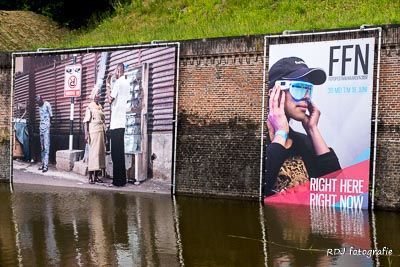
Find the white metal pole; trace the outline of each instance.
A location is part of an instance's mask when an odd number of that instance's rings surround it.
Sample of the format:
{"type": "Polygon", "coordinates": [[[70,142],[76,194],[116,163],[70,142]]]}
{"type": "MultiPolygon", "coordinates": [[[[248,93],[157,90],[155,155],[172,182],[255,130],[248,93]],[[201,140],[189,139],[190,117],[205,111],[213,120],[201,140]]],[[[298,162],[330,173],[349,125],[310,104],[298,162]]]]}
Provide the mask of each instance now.
{"type": "Polygon", "coordinates": [[[380,78],[380,68],[381,50],[381,46],[382,28],[380,27],[377,29],[379,30],[378,43],[378,50],[377,69],[376,88],[375,109],[375,115],[374,136],[373,163],[372,178],[372,182],[371,203],[371,207],[372,211],[374,209],[375,201],[375,193],[376,173],[376,169],[377,147],[377,140],[378,122],[379,100],[380,78]]]}
{"type": "Polygon", "coordinates": [[[262,199],[262,188],[263,168],[263,163],[264,143],[264,131],[265,111],[265,101],[266,81],[266,57],[267,51],[266,53],[267,45],[267,37],[264,37],[264,44],[263,65],[263,77],[262,98],[262,107],[261,128],[261,135],[260,164],[260,171],[259,192],[259,197],[261,201],[262,199]]]}
{"type": "Polygon", "coordinates": [[[49,54],[71,53],[76,52],[82,52],[86,53],[95,52],[100,50],[109,51],[107,50],[124,49],[144,48],[161,47],[166,47],[179,44],[179,42],[166,42],[164,43],[158,43],[129,45],[106,46],[90,47],[84,48],[80,48],[58,49],[45,49],[43,48],[36,51],[28,51],[14,52],[13,54],[20,56],[26,55],[49,54]]]}
{"type": "Polygon", "coordinates": [[[381,29],[381,27],[374,27],[372,28],[363,28],[347,30],[343,30],[327,31],[316,32],[298,33],[289,33],[277,35],[268,35],[264,37],[266,38],[274,38],[289,37],[302,36],[319,35],[328,34],[347,33],[355,32],[368,31],[375,31],[381,29]]]}
{"type": "Polygon", "coordinates": [[[9,182],[10,180],[11,189],[12,191],[13,175],[13,144],[13,135],[14,137],[13,130],[13,124],[12,120],[14,112],[13,113],[14,103],[14,73],[15,63],[14,65],[15,56],[13,52],[11,55],[11,76],[10,74],[11,79],[11,83],[10,102],[10,114],[11,114],[9,122],[9,136],[10,152],[9,150],[10,156],[10,162],[9,167],[10,165],[10,169],[9,173],[10,177],[9,182]]]}
{"type": "Polygon", "coordinates": [[[177,60],[176,67],[177,65],[176,78],[176,84],[175,105],[175,116],[174,121],[175,119],[174,140],[174,148],[173,155],[174,159],[173,166],[172,189],[172,194],[175,195],[176,191],[176,165],[177,159],[176,161],[177,149],[177,143],[178,123],[178,106],[179,100],[178,102],[179,96],[179,81],[180,61],[180,44],[178,41],[177,46],[177,57],[176,55],[177,60]]]}
{"type": "Polygon", "coordinates": [[[73,129],[74,111],[74,97],[71,97],[70,112],[70,118],[69,141],[69,149],[70,151],[73,150],[73,129]]]}

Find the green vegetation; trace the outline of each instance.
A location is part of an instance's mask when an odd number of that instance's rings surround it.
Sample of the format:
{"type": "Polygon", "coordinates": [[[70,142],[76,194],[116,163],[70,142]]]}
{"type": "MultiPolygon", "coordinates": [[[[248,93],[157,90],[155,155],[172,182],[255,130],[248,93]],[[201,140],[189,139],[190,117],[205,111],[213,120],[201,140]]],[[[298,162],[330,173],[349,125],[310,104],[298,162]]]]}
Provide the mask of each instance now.
{"type": "Polygon", "coordinates": [[[343,0],[329,1],[314,0],[300,1],[283,0],[279,1],[270,0],[266,1],[260,0],[243,1],[237,0],[173,0],[169,1],[155,0],[132,0],[131,4],[116,6],[116,15],[103,20],[96,28],[90,30],[73,32],[62,45],[67,47],[147,42],[154,40],[176,40],[256,34],[277,33],[287,30],[301,30],[326,29],[344,27],[357,27],[363,24],[395,24],[400,23],[400,1],[378,0],[359,0],[347,1],[343,0]]]}
{"type": "MultiPolygon", "coordinates": [[[[28,11],[0,11],[0,51],[21,50],[28,50],[33,48],[44,47],[51,43],[56,44],[57,41],[62,39],[69,34],[69,31],[64,28],[60,28],[59,25],[47,17],[28,11]]],[[[0,139],[1,141],[1,134],[0,139]]]]}
{"type": "MultiPolygon", "coordinates": [[[[248,1],[234,0],[119,0],[110,0],[113,12],[106,8],[101,12],[96,9],[90,14],[82,15],[82,21],[91,21],[88,25],[76,19],[74,23],[81,25],[79,30],[72,31],[58,26],[49,19],[31,12],[18,12],[0,11],[0,50],[33,49],[40,47],[69,47],[107,45],[148,42],[155,40],[177,40],[244,35],[280,33],[285,30],[310,30],[357,27],[363,24],[400,24],[400,0],[306,0],[302,1],[280,0],[252,0],[248,1]]],[[[68,24],[71,18],[65,15],[62,24],[68,24]]],[[[50,13],[49,17],[58,16],[47,9],[50,13]]],[[[91,0],[81,8],[91,3],[97,0],[91,0]]],[[[17,0],[22,3],[28,0],[17,0]]],[[[46,0],[43,5],[52,1],[46,0]]],[[[57,11],[64,12],[62,8],[57,11]]],[[[77,12],[76,16],[81,17],[77,12]]]]}
{"type": "Polygon", "coordinates": [[[16,10],[31,11],[48,17],[64,27],[67,27],[71,29],[75,29],[88,26],[98,22],[103,18],[112,14],[114,10],[114,6],[120,3],[130,3],[132,0],[87,0],[83,1],[75,0],[14,0],[0,0],[0,10],[16,10]]]}

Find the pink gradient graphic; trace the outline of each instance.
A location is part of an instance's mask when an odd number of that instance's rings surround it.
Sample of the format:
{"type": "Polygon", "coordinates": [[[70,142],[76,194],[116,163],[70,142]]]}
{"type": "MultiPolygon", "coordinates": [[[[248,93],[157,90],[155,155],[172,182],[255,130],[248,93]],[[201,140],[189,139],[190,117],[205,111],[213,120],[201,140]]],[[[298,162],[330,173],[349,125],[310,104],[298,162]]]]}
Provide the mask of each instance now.
{"type": "Polygon", "coordinates": [[[346,168],[317,178],[323,179],[332,185],[329,190],[311,190],[311,185],[310,181],[263,199],[265,204],[272,203],[298,204],[304,205],[329,206],[343,208],[358,208],[367,209],[368,207],[369,170],[370,164],[370,160],[366,160],[346,168]],[[315,200],[315,196],[326,198],[329,198],[336,201],[319,204],[315,200]]]}

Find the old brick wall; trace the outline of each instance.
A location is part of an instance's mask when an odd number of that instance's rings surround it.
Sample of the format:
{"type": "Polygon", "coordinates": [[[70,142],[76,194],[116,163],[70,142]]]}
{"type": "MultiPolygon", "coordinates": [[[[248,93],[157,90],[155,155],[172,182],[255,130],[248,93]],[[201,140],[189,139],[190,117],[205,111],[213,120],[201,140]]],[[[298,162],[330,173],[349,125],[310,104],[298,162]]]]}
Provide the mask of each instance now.
{"type": "Polygon", "coordinates": [[[380,79],[378,128],[376,183],[375,203],[378,208],[391,209],[395,209],[400,210],[400,26],[390,28],[383,30],[383,40],[381,56],[381,74],[380,79]]]}
{"type": "Polygon", "coordinates": [[[176,188],[178,193],[242,197],[257,197],[259,192],[261,103],[262,98],[263,42],[261,37],[246,37],[191,41],[184,42],[181,49],[179,89],[179,101],[176,179],[176,188]]]}
{"type": "Polygon", "coordinates": [[[10,91],[11,83],[10,85],[11,77],[11,58],[9,53],[0,53],[0,112],[0,179],[9,179],[10,161],[9,129],[10,117],[10,91]]]}

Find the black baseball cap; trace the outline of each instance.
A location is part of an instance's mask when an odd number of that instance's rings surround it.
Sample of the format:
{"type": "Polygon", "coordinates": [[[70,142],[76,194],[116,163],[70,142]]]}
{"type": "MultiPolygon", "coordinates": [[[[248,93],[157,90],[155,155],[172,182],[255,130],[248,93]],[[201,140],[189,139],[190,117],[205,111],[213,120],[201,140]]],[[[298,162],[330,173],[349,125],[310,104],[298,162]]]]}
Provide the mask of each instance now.
{"type": "Polygon", "coordinates": [[[281,80],[297,80],[309,82],[315,85],[323,84],[326,80],[326,74],[324,70],[319,68],[309,68],[305,63],[303,59],[296,57],[289,57],[278,60],[269,70],[269,75],[268,88],[270,89],[274,87],[276,81],[281,80]]]}

